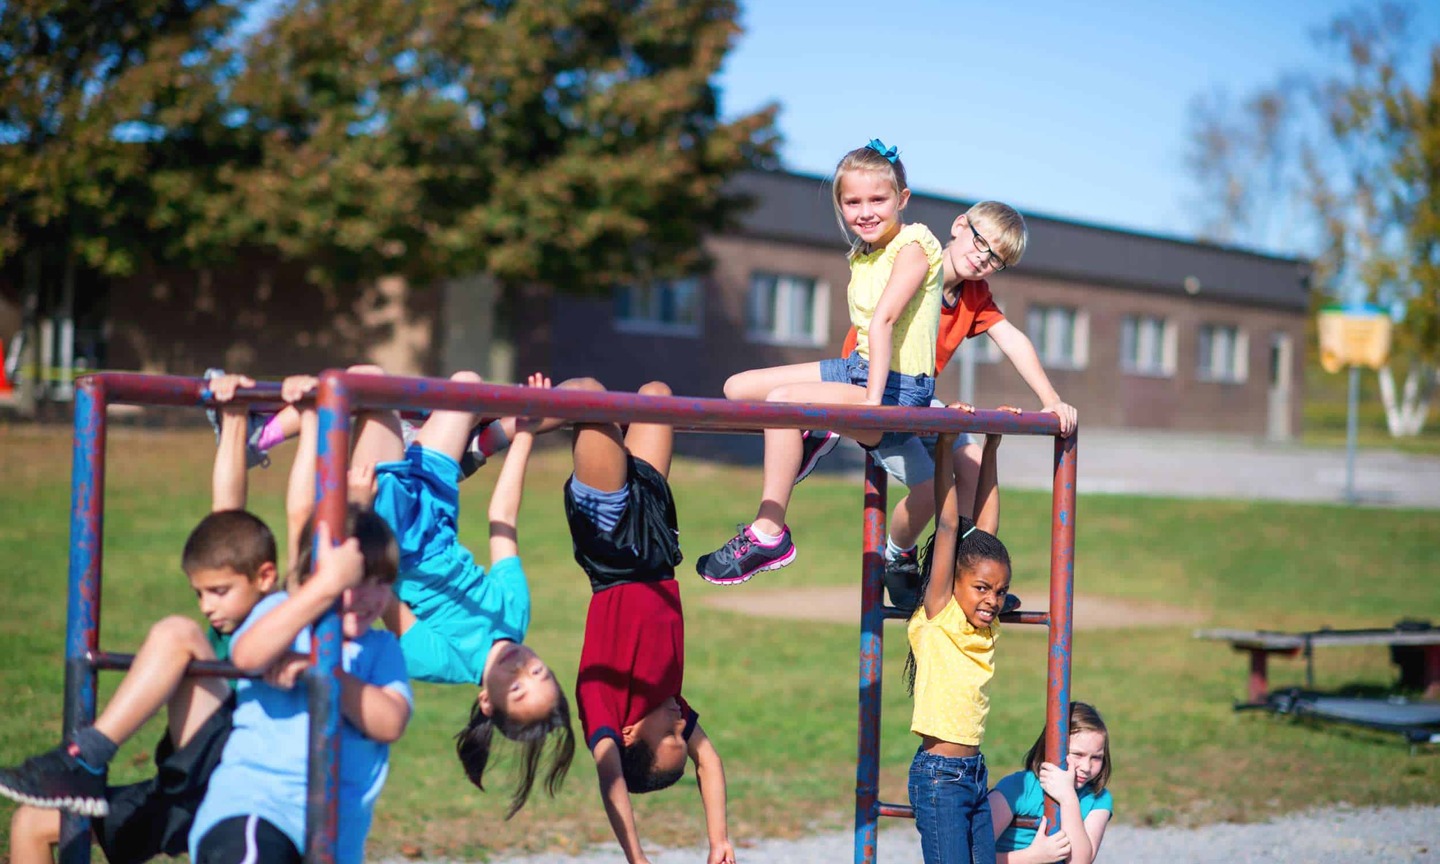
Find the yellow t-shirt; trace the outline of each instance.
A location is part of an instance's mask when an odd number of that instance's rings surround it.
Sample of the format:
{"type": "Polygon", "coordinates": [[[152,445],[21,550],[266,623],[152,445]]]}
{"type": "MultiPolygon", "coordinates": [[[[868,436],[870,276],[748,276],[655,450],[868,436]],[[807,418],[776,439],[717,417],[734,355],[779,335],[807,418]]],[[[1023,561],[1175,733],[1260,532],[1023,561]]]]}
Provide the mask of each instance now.
{"type": "Polygon", "coordinates": [[[852,258],[848,297],[850,318],[857,330],[856,348],[864,358],[869,359],[868,329],[876,307],[890,278],[896,258],[902,248],[912,243],[918,243],[925,254],[929,266],[923,283],[910,300],[893,328],[890,370],[909,375],[935,375],[935,350],[939,326],[943,277],[941,244],[924,224],[914,223],[904,226],[886,246],[852,258]]]}
{"type": "Polygon", "coordinates": [[[980,630],[969,623],[957,601],[952,597],[941,613],[928,620],[922,604],[908,621],[907,634],[916,662],[911,732],[958,744],[981,745],[989,707],[988,686],[994,674],[994,646],[1000,630],[998,622],[980,630]]]}

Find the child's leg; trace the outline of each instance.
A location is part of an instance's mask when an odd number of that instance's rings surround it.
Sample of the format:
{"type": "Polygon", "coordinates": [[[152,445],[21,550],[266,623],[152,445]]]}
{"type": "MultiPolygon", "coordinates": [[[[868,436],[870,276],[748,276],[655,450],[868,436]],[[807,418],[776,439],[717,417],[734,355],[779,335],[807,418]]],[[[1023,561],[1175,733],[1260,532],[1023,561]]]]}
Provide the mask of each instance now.
{"type": "MultiPolygon", "coordinates": [[[[663,424],[631,423],[625,434],[624,447],[631,455],[648,463],[667,479],[673,454],[674,430],[672,426],[663,424]]],[[[673,394],[667,383],[652,381],[639,388],[638,394],[652,396],[668,396],[673,394]]]]}
{"type": "MultiPolygon", "coordinates": [[[[795,478],[801,465],[803,444],[800,430],[791,429],[766,429],[762,498],[753,527],[767,536],[782,534],[795,478]]],[[[767,401],[843,404],[857,404],[864,401],[865,389],[849,384],[818,381],[819,364],[802,364],[813,368],[818,380],[777,386],[767,396],[767,401]]],[[[782,369],[797,369],[801,367],[778,367],[782,369]]],[[[873,433],[875,441],[880,433],[873,433]]]]}
{"type": "MultiPolygon", "coordinates": [[[[470,439],[473,428],[479,417],[477,413],[465,411],[432,411],[417,435],[416,442],[427,448],[447,455],[458,463],[463,456],[470,439]]],[[[449,380],[461,383],[483,383],[482,376],[470,371],[460,371],[451,375],[449,380]]],[[[355,458],[357,465],[360,460],[355,458]]]]}
{"type": "Polygon", "coordinates": [[[183,746],[229,697],[230,688],[222,678],[185,678],[185,669],[192,660],[215,660],[215,654],[200,626],[191,619],[181,616],[169,616],[152,627],[121,684],[94,724],[95,729],[118,745],[129,739],[162,707],[168,705],[170,738],[177,748],[183,746]]]}
{"type": "Polygon", "coordinates": [[[16,809],[12,816],[10,839],[10,864],[53,864],[52,847],[59,843],[61,813],[57,810],[39,808],[26,805],[16,809]]]}
{"type": "Polygon", "coordinates": [[[775,388],[788,384],[816,382],[821,382],[820,363],[813,362],[750,370],[736,374],[728,378],[724,386],[725,398],[733,400],[765,400],[775,388]]]}
{"type": "MultiPolygon", "coordinates": [[[[576,423],[573,428],[572,453],[575,479],[584,485],[603,492],[616,492],[624,487],[628,479],[628,464],[625,442],[617,425],[609,423],[589,424],[576,423]]],[[[557,389],[574,389],[596,391],[605,391],[604,385],[592,378],[569,379],[557,385],[557,389]]],[[[665,468],[661,473],[668,473],[668,457],[665,468]]]]}

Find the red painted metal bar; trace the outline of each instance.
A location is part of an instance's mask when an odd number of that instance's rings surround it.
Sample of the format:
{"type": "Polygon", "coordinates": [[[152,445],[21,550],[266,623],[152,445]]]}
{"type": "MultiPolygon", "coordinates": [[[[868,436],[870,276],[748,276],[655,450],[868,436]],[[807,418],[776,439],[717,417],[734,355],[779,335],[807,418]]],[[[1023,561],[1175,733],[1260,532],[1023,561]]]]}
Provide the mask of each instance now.
{"type": "MultiPolygon", "coordinates": [[[[65,682],[62,736],[70,737],[79,727],[93,723],[96,712],[96,673],[86,659],[98,646],[103,548],[103,503],[104,497],[107,397],[106,383],[91,376],[76,380],[72,472],[71,532],[68,583],[65,682]]],[[[91,857],[90,823],[88,818],[68,812],[62,813],[59,846],[61,864],[89,864],[91,857]]]]}
{"type": "MultiPolygon", "coordinates": [[[[1068,751],[1072,629],[1075,525],[1076,521],[1077,431],[1068,437],[1055,439],[1052,520],[1048,659],[1045,740],[1046,760],[1063,768],[1068,751]]],[[[1058,804],[1047,796],[1044,811],[1053,834],[1060,829],[1058,804]]]]}
{"type": "MultiPolygon", "coordinates": [[[[211,661],[193,660],[186,666],[184,677],[213,677],[237,679],[242,678],[260,678],[259,674],[251,674],[243,672],[230,663],[223,661],[211,661]]],[[[87,659],[90,666],[96,670],[128,670],[132,666],[135,654],[94,651],[88,654],[87,659]]]]}
{"type": "MultiPolygon", "coordinates": [[[[306,823],[306,864],[333,864],[337,854],[340,739],[340,685],[338,676],[343,637],[337,605],[312,626],[311,647],[312,666],[306,673],[309,699],[310,741],[306,823]]],[[[321,377],[317,397],[318,427],[315,548],[312,561],[320,560],[320,526],[326,527],[333,546],[346,540],[346,480],[350,447],[350,416],[354,406],[344,377],[326,373],[321,377]]]]}
{"type": "Polygon", "coordinates": [[[882,467],[867,458],[864,486],[861,598],[861,633],[859,651],[859,709],[854,851],[854,864],[874,864],[877,852],[877,823],[880,812],[878,793],[883,649],[883,630],[882,597],[887,508],[887,477],[882,467]]]}

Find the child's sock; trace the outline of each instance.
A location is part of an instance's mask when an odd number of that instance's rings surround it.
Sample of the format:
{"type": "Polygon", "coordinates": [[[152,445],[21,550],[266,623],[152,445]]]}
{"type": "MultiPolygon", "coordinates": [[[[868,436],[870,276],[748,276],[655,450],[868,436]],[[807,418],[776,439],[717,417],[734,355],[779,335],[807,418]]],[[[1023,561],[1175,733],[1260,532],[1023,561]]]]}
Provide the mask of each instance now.
{"type": "Polygon", "coordinates": [[[255,448],[263,452],[285,441],[285,433],[280,418],[280,413],[271,416],[262,428],[258,438],[254,443],[255,448]]]}
{"type": "Polygon", "coordinates": [[[73,737],[72,743],[78,752],[77,757],[89,767],[98,772],[113,759],[118,749],[118,745],[92,726],[86,726],[78,730],[73,737]]]}
{"type": "Polygon", "coordinates": [[[497,420],[488,424],[475,436],[475,440],[472,446],[478,449],[480,453],[487,457],[491,456],[507,448],[511,442],[501,423],[497,420]]]}
{"type": "Polygon", "coordinates": [[[893,538],[887,535],[885,555],[887,561],[895,561],[907,553],[913,553],[917,547],[913,546],[907,548],[903,548],[894,543],[893,538]]]}
{"type": "Polygon", "coordinates": [[[772,535],[761,531],[753,524],[748,528],[753,537],[763,546],[772,546],[778,543],[783,536],[783,529],[781,535],[772,535]]]}

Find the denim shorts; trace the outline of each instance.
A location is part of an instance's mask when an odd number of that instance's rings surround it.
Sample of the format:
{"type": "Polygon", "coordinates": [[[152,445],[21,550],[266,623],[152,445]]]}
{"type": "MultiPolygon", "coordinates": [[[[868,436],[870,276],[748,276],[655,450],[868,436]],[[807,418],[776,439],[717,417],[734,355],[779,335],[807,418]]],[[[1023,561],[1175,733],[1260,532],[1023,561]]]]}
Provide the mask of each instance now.
{"type": "Polygon", "coordinates": [[[988,801],[988,773],[982,753],[972,757],[949,757],[932,754],[918,748],[909,772],[909,797],[914,810],[916,826],[921,836],[924,864],[994,864],[995,846],[991,813],[988,801]]]}
{"type": "MultiPolygon", "coordinates": [[[[896,444],[887,446],[883,442],[869,452],[870,458],[898,482],[908,487],[933,479],[935,470],[934,453],[938,435],[933,432],[909,436],[896,444]]],[[[960,433],[955,437],[954,448],[959,449],[977,440],[971,433],[960,433]]],[[[937,399],[932,399],[929,407],[944,407],[945,403],[937,399]]]]}
{"type": "MultiPolygon", "coordinates": [[[[881,404],[903,407],[924,407],[930,405],[934,392],[934,378],[930,375],[908,375],[892,371],[888,372],[881,404]]],[[[844,358],[830,358],[820,361],[820,375],[823,382],[847,383],[864,388],[868,386],[869,362],[856,351],[844,358]]],[[[873,449],[900,446],[906,439],[915,437],[914,433],[901,431],[885,432],[873,449]]]]}

